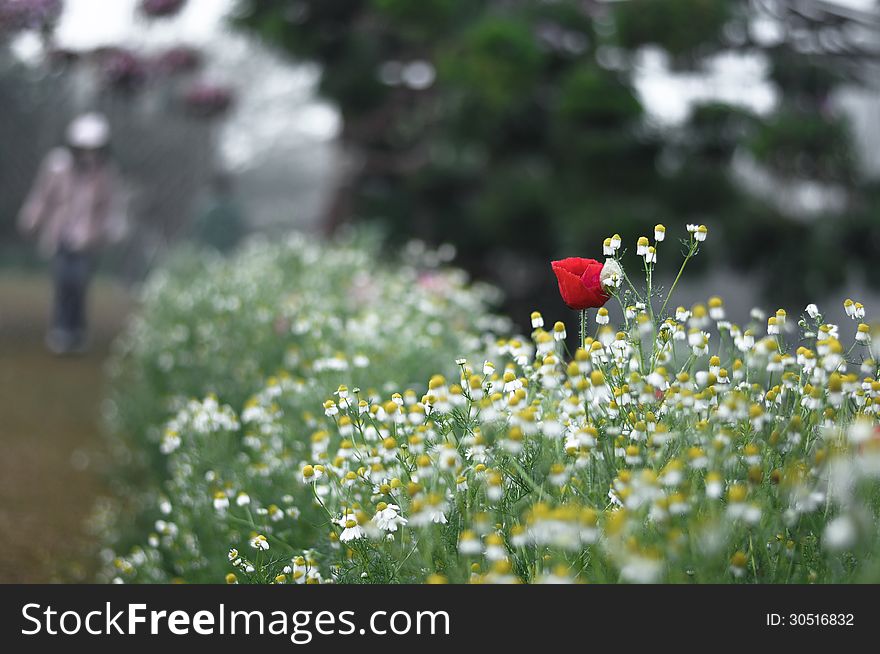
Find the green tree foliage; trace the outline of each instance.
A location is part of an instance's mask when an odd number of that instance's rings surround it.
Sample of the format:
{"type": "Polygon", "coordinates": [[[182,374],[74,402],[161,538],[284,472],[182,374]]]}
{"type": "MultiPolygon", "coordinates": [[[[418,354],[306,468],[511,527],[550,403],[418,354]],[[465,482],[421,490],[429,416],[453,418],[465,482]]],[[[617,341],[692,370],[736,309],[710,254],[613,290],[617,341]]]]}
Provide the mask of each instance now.
{"type": "Polygon", "coordinates": [[[635,0],[628,2],[622,2],[616,12],[617,37],[622,46],[632,49],[649,44],[659,45],[674,57],[692,55],[699,51],[717,50],[721,41],[722,31],[732,14],[732,9],[736,3],[724,0],[635,0]]]}
{"type": "MultiPolygon", "coordinates": [[[[614,3],[528,0],[241,0],[236,17],[239,26],[259,34],[299,59],[322,65],[321,92],[337,104],[344,120],[342,140],[358,164],[341,188],[328,221],[331,226],[352,217],[384,220],[393,235],[455,241],[469,269],[495,278],[513,299],[515,311],[540,303],[534,279],[551,256],[594,253],[601,239],[616,231],[627,239],[649,232],[654,223],[673,218],[710,223],[738,237],[736,247],[752,251],[756,227],[768,232],[768,242],[783,242],[799,224],[745,192],[732,180],[731,163],[736,153],[745,151],[757,164],[786,179],[805,178],[858,186],[846,124],[825,107],[841,76],[820,57],[809,58],[785,42],[763,47],[744,39],[752,4],[722,0],[628,0],[614,3]],[[727,105],[711,103],[695,107],[684,126],[663,130],[650,122],[633,87],[633,60],[642,46],[662,47],[674,68],[699,71],[711,55],[734,47],[765,51],[772,63],[772,78],[782,94],[778,112],[764,119],[727,105]],[[516,261],[516,274],[505,264],[516,261]]],[[[728,247],[733,262],[749,259],[728,247]]]]}

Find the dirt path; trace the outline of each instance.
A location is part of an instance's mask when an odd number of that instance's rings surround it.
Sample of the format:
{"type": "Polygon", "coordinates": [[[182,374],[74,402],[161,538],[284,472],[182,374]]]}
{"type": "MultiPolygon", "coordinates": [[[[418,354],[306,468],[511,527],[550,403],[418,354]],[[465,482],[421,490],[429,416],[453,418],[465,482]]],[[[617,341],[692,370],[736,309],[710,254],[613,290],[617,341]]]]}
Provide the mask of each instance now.
{"type": "Polygon", "coordinates": [[[102,365],[111,340],[120,328],[131,303],[122,290],[101,280],[92,288],[90,312],[94,345],[87,356],[56,359],[45,351],[42,341],[51,292],[45,277],[0,275],[0,552],[0,583],[22,582],[79,581],[88,579],[93,549],[83,524],[101,487],[95,463],[102,456],[99,419],[103,380],[102,365]]]}

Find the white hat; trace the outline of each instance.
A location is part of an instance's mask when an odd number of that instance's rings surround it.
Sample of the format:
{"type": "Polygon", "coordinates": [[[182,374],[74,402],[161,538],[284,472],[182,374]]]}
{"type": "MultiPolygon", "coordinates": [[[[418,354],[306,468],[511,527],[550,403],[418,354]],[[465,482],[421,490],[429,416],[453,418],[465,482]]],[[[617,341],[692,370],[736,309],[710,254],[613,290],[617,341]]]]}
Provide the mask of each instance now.
{"type": "Polygon", "coordinates": [[[67,131],[67,141],[73,147],[85,149],[98,149],[107,145],[110,137],[110,130],[108,121],[101,113],[88,113],[77,117],[70,125],[67,131]]]}

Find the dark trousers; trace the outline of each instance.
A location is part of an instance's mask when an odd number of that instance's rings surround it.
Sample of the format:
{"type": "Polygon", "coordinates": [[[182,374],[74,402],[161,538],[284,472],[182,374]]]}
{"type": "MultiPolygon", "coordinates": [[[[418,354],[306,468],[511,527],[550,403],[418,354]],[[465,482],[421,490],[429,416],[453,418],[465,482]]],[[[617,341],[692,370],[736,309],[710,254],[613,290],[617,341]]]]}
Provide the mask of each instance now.
{"type": "Polygon", "coordinates": [[[90,254],[73,251],[62,246],[54,257],[53,266],[54,288],[54,303],[51,329],[56,338],[63,339],[67,347],[79,345],[85,336],[86,324],[86,299],[88,286],[92,271],[92,260],[90,254]]]}

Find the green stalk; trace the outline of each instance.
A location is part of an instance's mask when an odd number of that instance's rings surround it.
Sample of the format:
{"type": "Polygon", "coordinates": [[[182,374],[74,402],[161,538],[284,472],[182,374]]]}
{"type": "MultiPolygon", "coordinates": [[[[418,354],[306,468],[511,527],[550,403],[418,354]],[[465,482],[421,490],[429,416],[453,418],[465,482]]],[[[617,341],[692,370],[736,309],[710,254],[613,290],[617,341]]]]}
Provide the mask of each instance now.
{"type": "Polygon", "coordinates": [[[623,277],[626,282],[629,286],[631,291],[638,301],[642,301],[641,295],[636,288],[632,283],[627,274],[624,268],[621,265],[622,274],[623,272],[623,277]]]}
{"type": "Polygon", "coordinates": [[[580,347],[585,350],[585,344],[587,325],[587,313],[585,309],[581,309],[580,312],[580,347]]]}
{"type": "Polygon", "coordinates": [[[660,312],[661,318],[665,313],[668,302],[672,295],[679,281],[688,262],[696,254],[696,246],[695,248],[696,241],[693,241],[691,248],[684,260],[672,286],[671,286],[660,312]]]}

